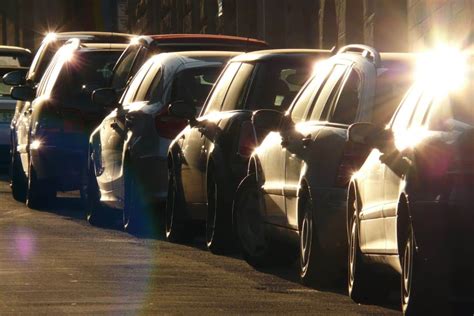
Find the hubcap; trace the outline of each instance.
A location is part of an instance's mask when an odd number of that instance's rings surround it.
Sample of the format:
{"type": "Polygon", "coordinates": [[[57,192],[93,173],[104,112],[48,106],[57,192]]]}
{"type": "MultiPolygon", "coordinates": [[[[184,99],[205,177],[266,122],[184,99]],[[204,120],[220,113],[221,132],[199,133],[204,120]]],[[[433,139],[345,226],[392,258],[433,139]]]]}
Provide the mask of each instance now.
{"type": "Polygon", "coordinates": [[[301,262],[302,271],[304,274],[307,270],[309,265],[311,252],[312,240],[313,228],[312,224],[313,224],[311,212],[310,207],[312,206],[308,205],[304,207],[306,208],[303,220],[301,225],[300,240],[301,262]]]}

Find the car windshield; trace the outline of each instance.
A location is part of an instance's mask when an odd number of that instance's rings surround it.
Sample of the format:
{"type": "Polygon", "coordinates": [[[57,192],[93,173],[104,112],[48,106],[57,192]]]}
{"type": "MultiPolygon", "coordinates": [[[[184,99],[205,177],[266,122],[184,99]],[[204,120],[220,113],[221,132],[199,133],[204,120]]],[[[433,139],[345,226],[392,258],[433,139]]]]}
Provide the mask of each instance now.
{"type": "Polygon", "coordinates": [[[272,109],[282,111],[286,110],[302,86],[311,74],[312,68],[309,62],[281,61],[276,62],[264,62],[259,65],[249,94],[247,103],[250,110],[267,109],[272,109]]]}

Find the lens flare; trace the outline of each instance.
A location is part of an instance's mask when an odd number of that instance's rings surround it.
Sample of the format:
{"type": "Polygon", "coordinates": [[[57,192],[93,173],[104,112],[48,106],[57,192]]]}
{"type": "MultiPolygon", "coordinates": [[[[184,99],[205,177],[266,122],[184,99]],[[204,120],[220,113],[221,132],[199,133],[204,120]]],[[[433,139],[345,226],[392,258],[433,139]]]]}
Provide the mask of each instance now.
{"type": "Polygon", "coordinates": [[[467,81],[468,69],[468,57],[466,53],[454,47],[440,45],[434,50],[422,53],[418,56],[415,78],[419,83],[436,93],[447,93],[445,92],[461,89],[467,81]]]}
{"type": "Polygon", "coordinates": [[[55,41],[57,38],[57,34],[53,32],[49,32],[45,35],[44,39],[44,42],[49,42],[47,43],[55,41]]]}

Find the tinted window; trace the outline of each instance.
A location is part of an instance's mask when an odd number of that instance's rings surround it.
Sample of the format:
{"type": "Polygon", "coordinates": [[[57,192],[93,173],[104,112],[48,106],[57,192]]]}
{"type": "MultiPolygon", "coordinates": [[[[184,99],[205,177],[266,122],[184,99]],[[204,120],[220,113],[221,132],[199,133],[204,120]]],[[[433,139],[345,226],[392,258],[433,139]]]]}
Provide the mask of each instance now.
{"type": "Polygon", "coordinates": [[[208,100],[205,108],[203,114],[208,114],[215,111],[219,111],[220,109],[229,87],[241,64],[239,63],[230,63],[222,74],[217,82],[215,87],[212,92],[208,100]]]}
{"type": "Polygon", "coordinates": [[[406,130],[409,124],[415,107],[417,103],[421,96],[422,91],[419,87],[415,86],[410,89],[407,95],[402,102],[395,115],[392,122],[392,130],[397,131],[402,131],[406,130]]]}
{"type": "Polygon", "coordinates": [[[213,66],[211,67],[203,67],[186,69],[179,72],[173,82],[171,93],[171,102],[182,100],[188,104],[195,106],[198,110],[201,108],[207,97],[222,68],[213,66]]]}
{"type": "Polygon", "coordinates": [[[146,94],[145,99],[145,100],[149,100],[152,103],[158,102],[161,96],[162,91],[161,86],[162,80],[162,74],[161,67],[159,67],[157,71],[156,71],[152,82],[146,94]]]}
{"type": "Polygon", "coordinates": [[[322,120],[326,120],[329,111],[331,106],[328,102],[331,96],[335,96],[337,90],[338,84],[342,82],[343,77],[347,69],[347,65],[335,65],[331,73],[328,78],[325,82],[317,96],[314,107],[312,111],[310,120],[316,120],[314,121],[322,120]]]}
{"type": "Polygon", "coordinates": [[[435,131],[452,131],[454,130],[463,131],[474,127],[474,108],[472,105],[472,98],[474,97],[471,87],[469,90],[462,93],[454,93],[436,98],[428,114],[427,124],[429,129],[435,131]]]}
{"type": "MultiPolygon", "coordinates": [[[[73,96],[82,95],[88,95],[94,90],[105,85],[110,79],[113,67],[117,59],[120,55],[120,51],[92,51],[88,52],[77,52],[70,61],[65,62],[59,73],[56,80],[54,80],[55,74],[53,69],[50,80],[54,82],[53,94],[59,97],[65,97],[69,98],[73,96]]],[[[59,66],[61,63],[57,63],[59,66]]]]}
{"type": "Polygon", "coordinates": [[[233,80],[231,85],[225,98],[224,104],[221,111],[228,111],[243,108],[243,102],[245,98],[245,94],[247,93],[247,89],[250,84],[254,66],[253,64],[243,63],[233,80]]]}
{"type": "Polygon", "coordinates": [[[29,56],[20,54],[4,54],[0,55],[0,67],[23,67],[28,66],[30,60],[29,56]]]}
{"type": "Polygon", "coordinates": [[[317,71],[315,76],[307,83],[298,96],[295,102],[291,111],[291,118],[294,123],[297,123],[304,120],[316,94],[318,93],[322,85],[325,81],[328,75],[330,68],[328,67],[320,67],[317,71]]]}
{"type": "Polygon", "coordinates": [[[139,88],[148,72],[152,66],[154,61],[150,60],[142,66],[136,75],[135,75],[124,94],[122,101],[122,104],[126,104],[131,103],[135,101],[142,101],[140,100],[136,100],[135,97],[139,88]]]}
{"type": "Polygon", "coordinates": [[[342,89],[335,107],[335,109],[330,121],[335,123],[346,124],[348,125],[353,123],[355,120],[358,108],[360,103],[359,101],[361,89],[361,79],[358,73],[354,70],[352,70],[345,83],[342,89]]]}
{"type": "Polygon", "coordinates": [[[130,70],[132,66],[139,47],[138,44],[134,46],[130,46],[126,50],[121,57],[114,70],[113,75],[111,79],[111,86],[118,90],[123,89],[125,86],[129,77],[130,70]]]}
{"type": "Polygon", "coordinates": [[[271,109],[285,111],[291,103],[303,85],[311,74],[312,68],[309,63],[290,61],[292,60],[280,60],[273,62],[267,62],[259,63],[256,72],[248,98],[247,102],[248,108],[252,110],[265,109],[271,109]]]}

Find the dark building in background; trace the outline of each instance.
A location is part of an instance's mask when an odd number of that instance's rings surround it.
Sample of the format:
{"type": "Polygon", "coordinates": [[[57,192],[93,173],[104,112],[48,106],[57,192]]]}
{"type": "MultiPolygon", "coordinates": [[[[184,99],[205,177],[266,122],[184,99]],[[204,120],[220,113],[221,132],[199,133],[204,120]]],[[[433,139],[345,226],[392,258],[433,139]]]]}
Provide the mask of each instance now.
{"type": "Polygon", "coordinates": [[[471,40],[472,10],[472,1],[467,0],[266,0],[2,0],[0,7],[0,43],[36,48],[44,33],[53,30],[69,31],[74,30],[88,30],[129,32],[137,34],[198,33],[225,34],[259,38],[267,41],[274,47],[330,48],[336,45],[340,46],[350,43],[366,43],[384,51],[404,51],[423,48],[432,45],[439,39],[471,40]]]}

